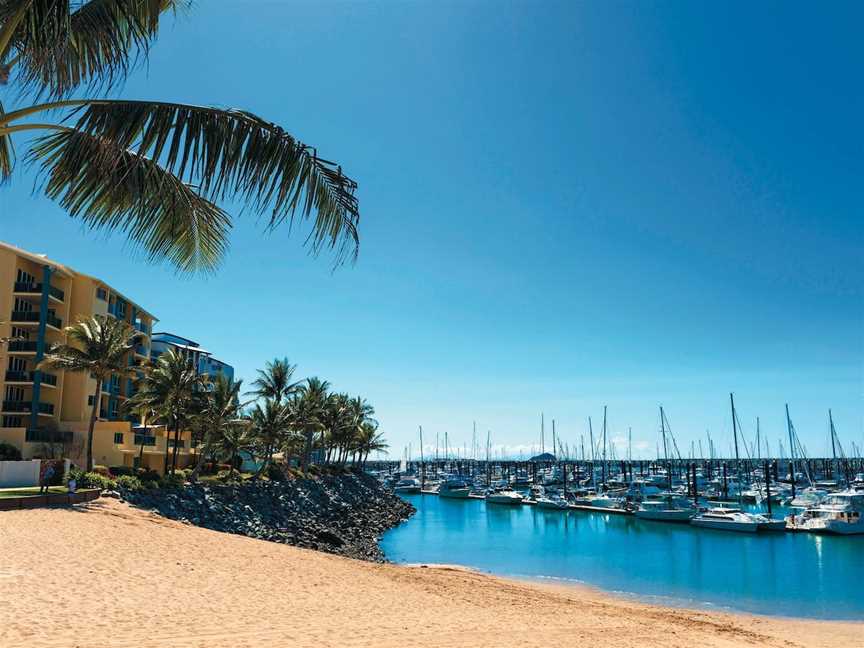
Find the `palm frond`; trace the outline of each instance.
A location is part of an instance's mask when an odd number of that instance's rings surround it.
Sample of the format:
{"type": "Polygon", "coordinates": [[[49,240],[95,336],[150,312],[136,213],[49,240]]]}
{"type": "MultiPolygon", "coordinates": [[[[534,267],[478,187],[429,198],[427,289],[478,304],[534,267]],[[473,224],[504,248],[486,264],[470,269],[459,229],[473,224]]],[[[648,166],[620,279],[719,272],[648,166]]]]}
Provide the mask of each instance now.
{"type": "Polygon", "coordinates": [[[314,255],[326,248],[336,251],[336,263],[356,257],[359,242],[358,236],[359,208],[355,195],[356,183],[343,174],[340,166],[318,157],[316,150],[295,139],[280,127],[248,112],[171,103],[116,100],[82,101],[75,129],[97,138],[110,140],[118,146],[159,162],[167,172],[196,187],[201,195],[212,201],[228,198],[240,199],[256,213],[267,216],[270,229],[288,221],[290,227],[297,218],[313,223],[307,241],[314,255]]]}
{"type": "Polygon", "coordinates": [[[184,272],[199,269],[211,270],[217,266],[226,250],[230,219],[220,208],[198,194],[154,161],[124,148],[111,139],[71,130],[62,130],[39,138],[32,147],[29,158],[40,163],[46,196],[58,201],[74,217],[81,218],[88,226],[123,231],[134,244],[144,249],[151,260],[166,258],[184,272]]]}
{"type": "MultiPolygon", "coordinates": [[[[156,37],[163,13],[188,6],[188,0],[94,0],[74,2],[67,0],[30,0],[27,14],[17,29],[12,43],[18,55],[16,80],[23,91],[54,97],[62,97],[83,86],[90,91],[110,89],[123,81],[136,64],[146,59],[150,48],[156,37]]],[[[21,0],[8,0],[7,5],[20,5],[21,0]]],[[[6,11],[1,11],[0,22],[6,17],[6,11]]]]}

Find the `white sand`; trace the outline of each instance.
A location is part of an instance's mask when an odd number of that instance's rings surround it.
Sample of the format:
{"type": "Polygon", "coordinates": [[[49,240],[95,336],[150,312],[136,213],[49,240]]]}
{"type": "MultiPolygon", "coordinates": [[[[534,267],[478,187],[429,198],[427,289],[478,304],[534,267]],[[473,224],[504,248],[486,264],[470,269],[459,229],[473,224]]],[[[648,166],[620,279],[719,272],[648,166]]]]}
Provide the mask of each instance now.
{"type": "Polygon", "coordinates": [[[101,646],[210,648],[267,646],[410,647],[417,642],[437,648],[459,646],[629,647],[864,646],[864,624],[791,620],[676,609],[639,604],[585,588],[515,582],[454,568],[374,565],[173,522],[104,498],[88,507],[0,512],[0,647],[56,648],[101,646]]]}

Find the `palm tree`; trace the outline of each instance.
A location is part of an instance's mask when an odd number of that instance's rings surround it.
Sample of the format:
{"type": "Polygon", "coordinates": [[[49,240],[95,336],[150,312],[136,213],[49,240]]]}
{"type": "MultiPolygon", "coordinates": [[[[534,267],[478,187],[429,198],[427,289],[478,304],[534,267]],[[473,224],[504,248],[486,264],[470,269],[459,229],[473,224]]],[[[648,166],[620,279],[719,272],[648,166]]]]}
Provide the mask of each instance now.
{"type": "Polygon", "coordinates": [[[111,374],[123,376],[130,375],[132,371],[127,362],[128,355],[139,342],[142,336],[127,323],[107,316],[96,315],[81,320],[65,329],[68,344],[54,344],[39,365],[39,369],[50,369],[77,372],[88,372],[94,377],[96,382],[89,424],[86,451],[87,472],[93,470],[93,435],[99,409],[102,386],[111,374]]]}
{"type": "Polygon", "coordinates": [[[277,359],[266,363],[264,370],[257,370],[258,376],[252,384],[255,389],[249,393],[259,398],[271,399],[280,404],[287,398],[295,394],[300,386],[299,382],[292,383],[291,379],[297,365],[291,365],[287,358],[277,359]]]}
{"type": "Polygon", "coordinates": [[[310,462],[314,435],[322,428],[321,420],[325,407],[330,386],[330,382],[314,377],[310,377],[298,389],[298,396],[294,399],[292,415],[296,425],[305,435],[306,440],[302,464],[304,471],[310,462]]]}
{"type": "Polygon", "coordinates": [[[122,232],[152,260],[166,259],[182,271],[212,270],[223,257],[232,220],[216,201],[240,199],[253,211],[267,217],[268,230],[297,219],[312,223],[307,241],[315,254],[326,248],[335,252],[335,264],[357,256],[359,211],[355,183],[343,174],[340,165],[318,157],[317,150],[299,141],[277,125],[246,111],[154,101],[93,98],[98,92],[118,87],[139,62],[145,61],[163,23],[163,14],[190,6],[189,0],[3,0],[0,4],[0,86],[13,85],[9,96],[24,102],[11,111],[0,105],[0,183],[10,178],[15,162],[12,136],[39,134],[30,141],[27,158],[38,165],[45,194],[90,228],[122,232]]]}
{"type": "Polygon", "coordinates": [[[362,425],[359,437],[358,436],[357,452],[361,470],[365,468],[366,462],[370,453],[386,450],[389,446],[385,441],[382,433],[378,431],[378,427],[376,423],[367,422],[362,425]]]}
{"type": "MultiPolygon", "coordinates": [[[[174,349],[169,349],[160,355],[157,360],[145,368],[144,375],[138,382],[138,389],[132,400],[136,406],[148,406],[158,413],[159,419],[166,423],[166,433],[174,432],[174,445],[171,462],[171,474],[175,472],[180,432],[186,423],[201,410],[206,392],[203,379],[189,359],[174,349]]],[[[168,449],[166,445],[164,470],[167,474],[169,468],[168,449]]]]}
{"type": "Polygon", "coordinates": [[[284,444],[286,437],[291,431],[291,416],[289,408],[284,404],[272,398],[266,398],[263,403],[263,408],[260,403],[256,403],[250,414],[251,432],[265,460],[255,476],[261,475],[272,462],[273,453],[277,447],[284,444]]]}
{"type": "Polygon", "coordinates": [[[251,432],[249,420],[238,419],[231,422],[220,430],[220,435],[217,441],[217,446],[224,455],[229,457],[230,465],[229,479],[233,478],[238,454],[242,451],[253,447],[255,440],[251,432]]]}
{"type": "Polygon", "coordinates": [[[239,399],[240,392],[242,388],[242,380],[235,381],[220,374],[205,393],[201,395],[202,405],[192,423],[201,430],[202,441],[195,467],[189,477],[190,481],[195,482],[202,467],[205,458],[222,437],[225,429],[233,425],[240,415],[240,411],[243,406],[239,399]]]}

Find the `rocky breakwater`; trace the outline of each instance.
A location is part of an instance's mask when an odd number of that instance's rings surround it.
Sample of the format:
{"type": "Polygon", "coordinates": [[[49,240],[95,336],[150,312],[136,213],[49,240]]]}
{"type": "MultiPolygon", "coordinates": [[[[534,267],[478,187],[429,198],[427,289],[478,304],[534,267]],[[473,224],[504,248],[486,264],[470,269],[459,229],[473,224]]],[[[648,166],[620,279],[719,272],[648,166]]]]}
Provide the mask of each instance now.
{"type": "Polygon", "coordinates": [[[358,473],[309,479],[297,479],[285,481],[248,481],[241,484],[194,484],[176,488],[121,492],[122,497],[134,505],[153,510],[166,517],[221,531],[323,551],[363,560],[383,562],[385,558],[377,543],[383,532],[397,525],[415,512],[414,507],[394,494],[372,477],[358,473]]]}

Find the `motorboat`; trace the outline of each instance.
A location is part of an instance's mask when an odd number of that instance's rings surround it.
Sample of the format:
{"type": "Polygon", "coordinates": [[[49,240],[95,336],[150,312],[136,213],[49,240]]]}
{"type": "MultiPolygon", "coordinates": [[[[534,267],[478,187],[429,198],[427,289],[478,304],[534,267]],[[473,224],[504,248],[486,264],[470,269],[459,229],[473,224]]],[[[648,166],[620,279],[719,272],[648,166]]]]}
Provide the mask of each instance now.
{"type": "Polygon", "coordinates": [[[521,505],[525,496],[510,489],[502,489],[489,492],[485,498],[488,503],[492,504],[515,505],[521,505]]]}
{"type": "Polygon", "coordinates": [[[817,506],[806,509],[802,514],[789,516],[785,519],[790,528],[820,533],[832,533],[845,535],[864,534],[864,492],[853,490],[848,490],[827,495],[817,506]]]}
{"type": "Polygon", "coordinates": [[[752,533],[759,531],[783,531],[786,527],[786,521],[773,519],[760,514],[748,513],[735,508],[718,507],[709,509],[693,518],[690,522],[693,526],[730,531],[752,533]]]}
{"type": "Polygon", "coordinates": [[[460,478],[451,478],[446,480],[439,486],[438,493],[440,497],[459,499],[467,499],[471,493],[471,488],[467,481],[460,478]]]}
{"type": "Polygon", "coordinates": [[[682,497],[670,495],[666,495],[658,499],[643,500],[635,511],[635,515],[642,519],[670,522],[681,522],[686,523],[699,513],[699,509],[688,500],[682,497]]]}
{"type": "Polygon", "coordinates": [[[421,483],[416,477],[405,477],[396,482],[394,489],[395,492],[405,494],[420,493],[421,489],[421,483]]]}
{"type": "Polygon", "coordinates": [[[826,495],[828,495],[828,491],[824,489],[813,487],[808,487],[798,491],[795,497],[789,502],[789,506],[793,508],[813,508],[817,506],[826,495]]]}
{"type": "Polygon", "coordinates": [[[567,510],[569,506],[566,500],[559,495],[544,495],[536,499],[536,504],[538,508],[556,510],[567,510]]]}

